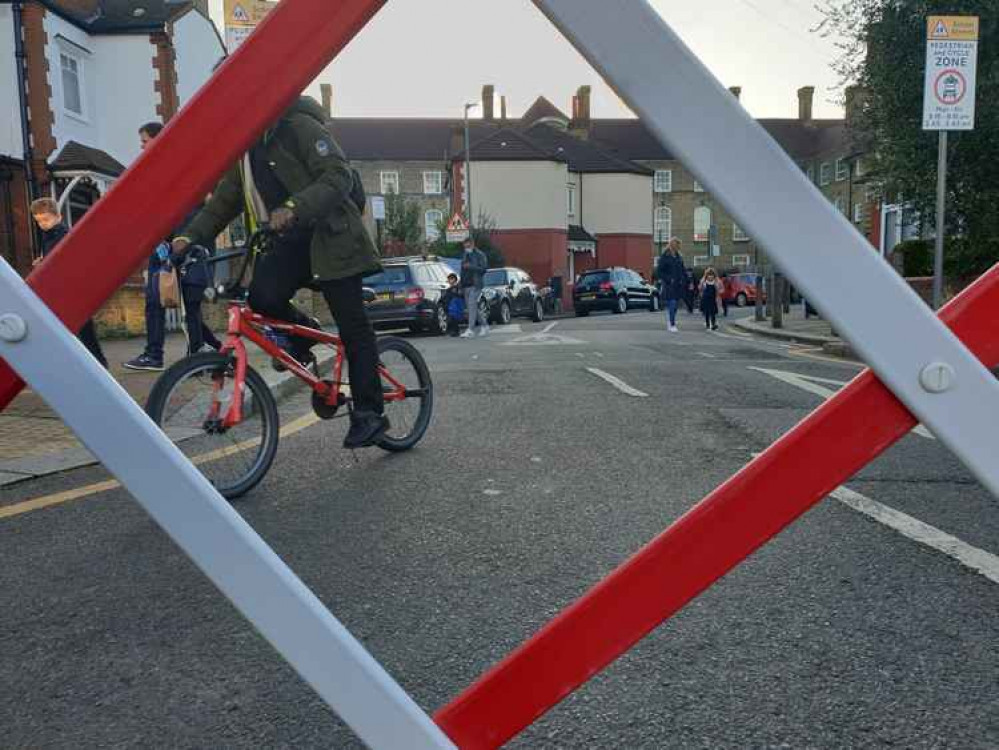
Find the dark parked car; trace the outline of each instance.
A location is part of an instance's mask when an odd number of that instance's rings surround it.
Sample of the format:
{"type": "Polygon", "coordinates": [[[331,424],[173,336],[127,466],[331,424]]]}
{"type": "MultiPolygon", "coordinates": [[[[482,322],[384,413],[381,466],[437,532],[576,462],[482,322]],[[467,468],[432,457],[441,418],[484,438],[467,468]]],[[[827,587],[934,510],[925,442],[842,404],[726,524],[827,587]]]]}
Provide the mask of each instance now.
{"type": "Polygon", "coordinates": [[[436,335],[443,335],[446,331],[447,322],[446,311],[443,305],[443,294],[447,286],[447,275],[452,270],[435,256],[414,256],[410,257],[383,258],[383,271],[363,278],[367,313],[376,328],[396,327],[406,324],[412,331],[426,331],[436,335]]]}
{"type": "Polygon", "coordinates": [[[658,291],[635,271],[621,267],[614,267],[587,271],[579,277],[573,289],[573,302],[576,316],[584,316],[595,310],[608,309],[616,313],[624,313],[633,307],[643,307],[653,312],[658,311],[660,307],[658,291]]]}
{"type": "Polygon", "coordinates": [[[512,267],[490,269],[486,272],[483,282],[483,296],[488,306],[490,323],[508,324],[514,316],[527,316],[537,323],[544,319],[544,302],[539,289],[524,270],[512,267]]]}

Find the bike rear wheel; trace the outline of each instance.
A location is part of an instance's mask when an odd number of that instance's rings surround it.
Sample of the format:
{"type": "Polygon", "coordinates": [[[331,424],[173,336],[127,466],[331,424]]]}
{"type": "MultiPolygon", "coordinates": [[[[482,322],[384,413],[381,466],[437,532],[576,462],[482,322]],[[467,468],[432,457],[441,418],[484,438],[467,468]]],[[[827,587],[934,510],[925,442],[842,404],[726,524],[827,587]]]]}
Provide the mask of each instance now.
{"type": "Polygon", "coordinates": [[[378,340],[379,372],[385,399],[385,412],[391,426],[376,444],[384,450],[398,452],[410,449],[421,439],[429,425],[433,408],[433,387],[428,367],[419,351],[407,341],[392,337],[385,337],[378,340]]]}
{"type": "Polygon", "coordinates": [[[173,365],[159,378],[147,401],[146,412],[224,497],[232,499],[242,496],[262,480],[274,460],[279,438],[279,417],[275,400],[263,378],[248,366],[242,396],[242,420],[229,428],[221,423],[229,410],[235,391],[235,359],[215,352],[191,356],[173,365]]]}

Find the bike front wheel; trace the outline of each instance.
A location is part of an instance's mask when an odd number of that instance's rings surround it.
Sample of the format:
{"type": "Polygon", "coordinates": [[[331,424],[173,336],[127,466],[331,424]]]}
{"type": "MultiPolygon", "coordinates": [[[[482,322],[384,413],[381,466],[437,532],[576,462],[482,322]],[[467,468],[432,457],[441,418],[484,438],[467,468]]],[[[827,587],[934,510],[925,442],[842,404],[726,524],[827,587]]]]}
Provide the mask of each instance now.
{"type": "Polygon", "coordinates": [[[204,353],[191,356],[174,364],[159,378],[148,398],[146,411],[153,420],[225,498],[232,499],[242,496],[258,484],[267,473],[275,457],[279,436],[279,417],[275,399],[261,376],[248,366],[242,390],[242,419],[230,427],[224,424],[236,394],[235,359],[216,353],[204,353]]]}
{"type": "Polygon", "coordinates": [[[376,443],[382,449],[393,452],[409,450],[421,439],[429,425],[433,408],[433,387],[429,370],[420,352],[407,341],[392,336],[378,339],[379,372],[385,403],[385,414],[389,419],[390,427],[376,443]]]}

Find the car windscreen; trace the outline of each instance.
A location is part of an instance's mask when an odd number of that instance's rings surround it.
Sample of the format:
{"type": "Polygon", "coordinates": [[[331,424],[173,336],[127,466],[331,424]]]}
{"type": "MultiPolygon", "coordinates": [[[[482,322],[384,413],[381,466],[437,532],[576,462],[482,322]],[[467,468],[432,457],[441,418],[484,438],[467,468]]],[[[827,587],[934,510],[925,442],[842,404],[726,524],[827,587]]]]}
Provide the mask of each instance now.
{"type": "Polygon", "coordinates": [[[579,281],[579,286],[593,286],[610,280],[610,274],[606,271],[587,273],[583,274],[579,281]]]}
{"type": "Polygon", "coordinates": [[[397,285],[409,283],[410,276],[408,266],[390,266],[385,268],[381,272],[364,277],[363,285],[372,287],[397,285]]]}
{"type": "Polygon", "coordinates": [[[500,269],[487,270],[483,278],[483,286],[501,286],[506,284],[506,274],[504,270],[500,269]]]}

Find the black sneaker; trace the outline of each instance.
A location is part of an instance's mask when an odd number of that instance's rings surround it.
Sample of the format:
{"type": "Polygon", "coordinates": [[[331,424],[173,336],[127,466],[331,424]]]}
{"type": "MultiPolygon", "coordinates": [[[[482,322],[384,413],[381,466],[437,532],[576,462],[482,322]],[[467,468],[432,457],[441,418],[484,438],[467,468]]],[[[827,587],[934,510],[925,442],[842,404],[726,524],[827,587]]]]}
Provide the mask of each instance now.
{"type": "Polygon", "coordinates": [[[383,415],[369,413],[364,415],[355,412],[352,416],[350,429],[345,437],[343,445],[347,450],[372,446],[389,429],[390,425],[388,418],[383,415]]]}
{"type": "Polygon", "coordinates": [[[151,371],[158,372],[164,370],[164,363],[160,360],[156,360],[144,354],[122,364],[125,368],[138,371],[151,371]]]}

